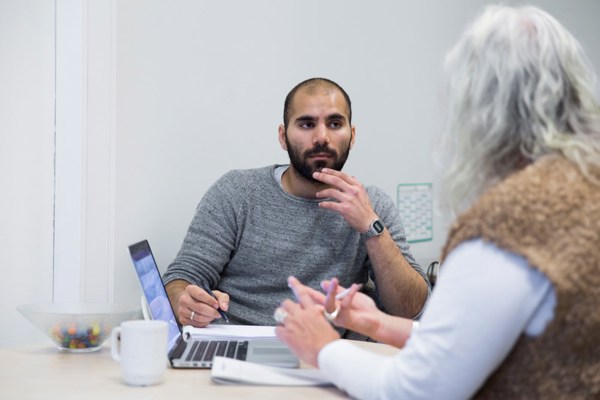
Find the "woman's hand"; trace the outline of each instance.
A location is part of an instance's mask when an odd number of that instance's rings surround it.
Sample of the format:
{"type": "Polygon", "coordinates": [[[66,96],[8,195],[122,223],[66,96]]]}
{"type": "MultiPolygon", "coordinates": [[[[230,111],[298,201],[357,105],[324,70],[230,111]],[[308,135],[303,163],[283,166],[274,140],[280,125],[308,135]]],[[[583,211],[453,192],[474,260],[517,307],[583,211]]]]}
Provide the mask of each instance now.
{"type": "MultiPolygon", "coordinates": [[[[282,315],[276,328],[276,334],[280,340],[287,344],[298,357],[314,367],[318,367],[318,355],[321,349],[329,343],[340,338],[337,332],[326,319],[323,313],[324,309],[322,305],[315,302],[313,298],[317,292],[310,288],[301,284],[297,279],[293,278],[293,284],[290,284],[299,303],[286,299],[277,310],[276,314],[282,315]]],[[[322,293],[320,297],[324,300],[322,293]]]]}
{"type": "MultiPolygon", "coordinates": [[[[345,289],[339,285],[337,278],[331,280],[322,282],[321,287],[327,292],[323,304],[325,309],[330,315],[335,316],[331,321],[337,326],[352,330],[367,336],[372,337],[380,321],[383,314],[377,307],[374,301],[368,296],[359,292],[362,285],[353,284],[349,289],[345,289]]],[[[289,278],[294,283],[295,278],[289,278]]]]}

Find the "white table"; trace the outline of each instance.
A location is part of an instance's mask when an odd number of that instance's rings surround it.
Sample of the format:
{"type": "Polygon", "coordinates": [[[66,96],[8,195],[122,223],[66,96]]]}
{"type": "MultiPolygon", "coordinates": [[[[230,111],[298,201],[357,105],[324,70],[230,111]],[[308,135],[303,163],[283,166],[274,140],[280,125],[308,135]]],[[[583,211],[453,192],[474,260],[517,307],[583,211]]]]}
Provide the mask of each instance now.
{"type": "MultiPolygon", "coordinates": [[[[50,343],[45,346],[38,346],[7,348],[0,348],[0,399],[48,399],[63,400],[124,399],[133,400],[137,399],[150,400],[154,399],[173,400],[240,399],[316,399],[320,400],[348,398],[344,393],[333,387],[278,387],[218,385],[210,381],[210,370],[185,370],[168,368],[163,383],[155,386],[143,387],[130,387],[122,382],[119,364],[112,360],[109,347],[106,343],[99,352],[81,354],[63,353],[50,343]]],[[[360,346],[381,354],[393,354],[399,350],[389,346],[372,343],[355,342],[360,346]]]]}

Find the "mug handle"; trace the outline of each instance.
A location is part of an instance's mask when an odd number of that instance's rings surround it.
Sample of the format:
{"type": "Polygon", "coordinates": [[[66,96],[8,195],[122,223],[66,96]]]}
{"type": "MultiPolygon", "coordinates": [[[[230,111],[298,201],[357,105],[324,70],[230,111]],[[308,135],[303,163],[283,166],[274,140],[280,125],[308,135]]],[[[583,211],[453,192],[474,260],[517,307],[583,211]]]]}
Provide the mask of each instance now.
{"type": "Polygon", "coordinates": [[[115,327],[111,332],[111,355],[114,361],[120,361],[121,359],[120,354],[121,332],[122,332],[121,327],[115,327]]]}

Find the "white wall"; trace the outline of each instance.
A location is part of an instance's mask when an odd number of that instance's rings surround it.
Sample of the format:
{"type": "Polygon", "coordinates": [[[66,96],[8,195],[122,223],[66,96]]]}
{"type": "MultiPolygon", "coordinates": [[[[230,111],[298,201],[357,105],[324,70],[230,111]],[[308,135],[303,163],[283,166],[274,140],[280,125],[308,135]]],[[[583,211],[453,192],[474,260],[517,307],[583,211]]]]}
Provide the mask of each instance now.
{"type": "Polygon", "coordinates": [[[0,281],[0,346],[44,340],[43,335],[35,330],[15,309],[16,305],[26,303],[52,301],[53,195],[54,131],[54,2],[43,0],[1,0],[0,5],[0,189],[0,267],[2,274],[0,281]]]}
{"type": "MultiPolygon", "coordinates": [[[[76,116],[82,119],[82,155],[82,166],[81,221],[81,278],[66,285],[82,300],[137,301],[140,293],[127,252],[127,244],[148,237],[163,270],[175,256],[200,197],[212,182],[229,169],[254,167],[288,160],[275,139],[285,96],[291,87],[307,77],[325,76],[340,82],[352,96],[358,140],[345,169],[366,183],[381,186],[395,199],[397,183],[434,181],[430,155],[431,141],[441,126],[440,79],[442,56],[468,22],[486,2],[481,0],[434,1],[356,0],[236,0],[216,2],[191,0],[61,0],[60,6],[82,6],[83,14],[81,77],[84,110],[76,116]]],[[[0,263],[4,275],[0,285],[0,317],[5,324],[0,331],[0,346],[26,341],[37,334],[13,308],[20,303],[52,300],[53,278],[59,287],[68,280],[61,264],[53,271],[53,256],[59,261],[68,251],[68,243],[53,254],[53,199],[55,3],[47,0],[0,0],[0,188],[0,263]]],[[[554,15],[582,42],[598,72],[600,65],[600,3],[596,0],[533,0],[554,15]]],[[[436,216],[433,242],[413,244],[414,255],[424,264],[437,257],[446,233],[443,218],[436,216]]]]}
{"type": "MultiPolygon", "coordinates": [[[[125,247],[138,239],[148,238],[163,270],[176,254],[199,199],[213,181],[231,168],[250,168],[288,160],[275,139],[286,93],[297,83],[309,77],[322,76],[338,81],[352,97],[357,140],[345,169],[366,183],[381,186],[395,199],[397,184],[434,181],[431,163],[431,141],[442,125],[439,97],[441,64],[446,50],[456,41],[460,32],[486,2],[480,0],[442,1],[379,1],[317,0],[289,1],[267,0],[214,2],[184,0],[170,1],[127,0],[118,2],[116,178],[115,297],[126,301],[140,294],[125,247]]],[[[554,14],[581,39],[600,66],[598,25],[594,17],[600,15],[600,3],[594,0],[566,2],[558,0],[537,1],[554,14]]],[[[413,244],[413,253],[423,265],[438,257],[446,232],[445,220],[439,214],[434,221],[434,241],[413,244]]]]}

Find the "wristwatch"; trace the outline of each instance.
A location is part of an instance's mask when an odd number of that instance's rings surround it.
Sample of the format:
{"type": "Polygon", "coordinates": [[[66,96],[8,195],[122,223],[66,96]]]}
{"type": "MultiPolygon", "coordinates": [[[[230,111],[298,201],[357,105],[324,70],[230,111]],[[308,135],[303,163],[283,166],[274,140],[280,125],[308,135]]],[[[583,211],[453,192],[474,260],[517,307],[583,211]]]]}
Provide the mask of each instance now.
{"type": "Polygon", "coordinates": [[[361,238],[362,237],[366,240],[376,236],[378,236],[382,234],[385,228],[383,223],[380,219],[376,219],[370,224],[369,229],[365,232],[361,234],[361,238]]]}

